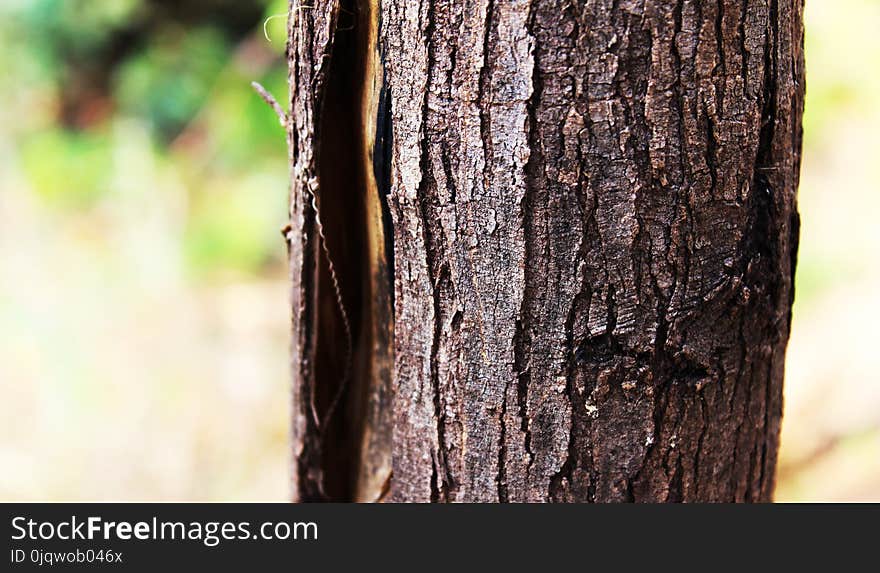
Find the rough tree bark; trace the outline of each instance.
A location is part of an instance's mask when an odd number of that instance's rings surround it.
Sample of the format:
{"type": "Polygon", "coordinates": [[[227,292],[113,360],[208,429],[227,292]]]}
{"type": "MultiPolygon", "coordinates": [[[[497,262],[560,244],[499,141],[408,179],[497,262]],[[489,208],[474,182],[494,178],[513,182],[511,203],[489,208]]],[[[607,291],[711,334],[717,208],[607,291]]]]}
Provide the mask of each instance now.
{"type": "Polygon", "coordinates": [[[310,3],[292,0],[290,18],[291,119],[289,125],[292,177],[289,241],[293,312],[293,496],[295,500],[507,501],[764,501],[772,498],[782,401],[783,362],[789,329],[799,222],[796,207],[804,87],[802,0],[332,0],[310,3]]]}

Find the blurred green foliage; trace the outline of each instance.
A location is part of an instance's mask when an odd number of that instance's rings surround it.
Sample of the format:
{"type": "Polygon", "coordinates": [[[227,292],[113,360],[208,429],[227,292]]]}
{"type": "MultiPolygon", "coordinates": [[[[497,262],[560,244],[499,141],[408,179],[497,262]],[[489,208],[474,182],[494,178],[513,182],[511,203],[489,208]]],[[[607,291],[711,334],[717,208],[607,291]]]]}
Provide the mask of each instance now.
{"type": "Polygon", "coordinates": [[[174,2],[157,0],[5,0],[0,8],[0,65],[5,71],[7,85],[16,87],[0,95],[2,129],[10,138],[27,185],[14,191],[31,193],[48,209],[66,217],[86,221],[110,206],[124,203],[120,192],[133,181],[160,201],[183,206],[179,229],[179,248],[184,256],[182,273],[197,279],[231,274],[254,275],[280,269],[281,249],[277,231],[284,219],[287,181],[285,138],[274,114],[250,89],[250,81],[259,80],[282,101],[287,91],[282,18],[269,23],[274,42],[266,41],[261,23],[270,15],[286,12],[285,1],[240,3],[217,0],[174,2]]]}
{"type": "Polygon", "coordinates": [[[24,140],[20,150],[24,170],[30,179],[33,189],[49,204],[68,209],[79,209],[94,203],[107,189],[107,166],[111,159],[111,143],[104,133],[96,132],[75,132],[56,128],[39,131],[24,140]]]}
{"type": "Polygon", "coordinates": [[[143,51],[134,55],[123,63],[115,81],[114,94],[120,113],[148,118],[157,132],[171,136],[194,116],[205,102],[213,85],[228,59],[230,48],[215,28],[205,27],[191,30],[167,32],[153,39],[143,51]]]}
{"type": "Polygon", "coordinates": [[[288,171],[285,136],[273,111],[251,90],[250,81],[260,81],[282,102],[287,94],[284,17],[270,20],[265,38],[262,24],[268,16],[286,12],[286,0],[0,0],[0,68],[4,81],[0,96],[0,389],[0,497],[16,499],[285,499],[287,455],[286,360],[287,337],[285,247],[278,230],[286,222],[288,171]]]}

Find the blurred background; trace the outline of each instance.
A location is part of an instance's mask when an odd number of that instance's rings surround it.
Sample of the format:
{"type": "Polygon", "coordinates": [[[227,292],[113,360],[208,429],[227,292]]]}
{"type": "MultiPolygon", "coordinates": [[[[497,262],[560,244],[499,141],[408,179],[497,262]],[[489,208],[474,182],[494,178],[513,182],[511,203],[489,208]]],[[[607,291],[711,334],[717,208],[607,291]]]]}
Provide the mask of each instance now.
{"type": "MultiPolygon", "coordinates": [[[[278,231],[286,219],[287,164],[284,135],[273,112],[250,90],[249,81],[258,80],[283,101],[286,92],[284,17],[264,23],[265,19],[286,12],[286,0],[0,0],[0,318],[0,500],[282,500],[287,498],[287,297],[284,244],[278,231]]],[[[800,208],[802,224],[793,326],[787,364],[786,401],[777,500],[880,500],[880,378],[876,364],[876,333],[880,320],[880,209],[880,0],[807,0],[806,7],[808,80],[800,208]]]]}
{"type": "Polygon", "coordinates": [[[256,79],[283,100],[286,93],[285,18],[270,20],[265,39],[262,25],[267,16],[286,13],[286,2],[223,0],[0,0],[0,255],[0,499],[271,500],[287,497],[288,327],[285,246],[279,230],[286,221],[287,168],[285,135],[275,115],[248,85],[256,79]]]}

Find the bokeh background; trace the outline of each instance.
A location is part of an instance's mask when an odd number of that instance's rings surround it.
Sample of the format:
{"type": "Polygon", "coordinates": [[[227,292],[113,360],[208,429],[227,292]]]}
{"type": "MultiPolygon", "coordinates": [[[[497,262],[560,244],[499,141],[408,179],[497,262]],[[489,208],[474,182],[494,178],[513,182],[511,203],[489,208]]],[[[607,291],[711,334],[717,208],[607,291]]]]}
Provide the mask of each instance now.
{"type": "MultiPolygon", "coordinates": [[[[281,98],[286,94],[284,19],[265,20],[286,11],[286,0],[0,0],[0,500],[281,500],[287,498],[287,294],[283,243],[278,229],[285,223],[287,171],[284,135],[272,111],[248,87],[256,79],[281,98]]],[[[808,81],[800,209],[802,224],[793,327],[787,362],[786,401],[777,500],[880,500],[880,376],[877,369],[880,291],[880,0],[807,0],[806,7],[808,81]]]]}

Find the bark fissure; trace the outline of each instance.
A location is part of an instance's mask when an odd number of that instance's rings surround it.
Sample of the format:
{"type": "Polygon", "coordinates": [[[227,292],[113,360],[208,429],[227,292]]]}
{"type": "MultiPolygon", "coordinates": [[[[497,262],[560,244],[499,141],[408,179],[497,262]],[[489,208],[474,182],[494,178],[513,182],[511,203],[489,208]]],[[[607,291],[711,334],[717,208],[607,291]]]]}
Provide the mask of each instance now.
{"type": "Polygon", "coordinates": [[[294,498],[300,500],[370,500],[380,497],[390,472],[390,420],[385,411],[391,404],[390,392],[392,323],[390,277],[391,259],[387,255],[387,208],[383,202],[390,184],[384,172],[391,118],[380,107],[383,76],[378,44],[378,6],[366,0],[344,0],[319,6],[290,5],[291,114],[288,128],[292,159],[291,222],[287,234],[291,252],[291,271],[303,277],[294,281],[294,317],[293,373],[294,377],[294,498]]]}

